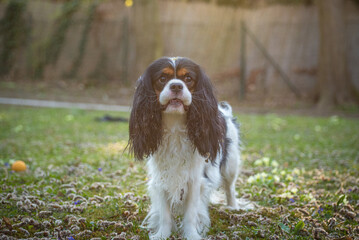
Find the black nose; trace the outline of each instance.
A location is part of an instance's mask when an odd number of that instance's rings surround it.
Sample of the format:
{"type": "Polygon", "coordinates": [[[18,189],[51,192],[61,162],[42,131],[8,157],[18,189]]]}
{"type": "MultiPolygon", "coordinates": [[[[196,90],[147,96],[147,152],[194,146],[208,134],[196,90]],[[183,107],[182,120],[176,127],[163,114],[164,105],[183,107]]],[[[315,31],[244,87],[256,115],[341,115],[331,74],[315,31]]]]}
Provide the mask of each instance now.
{"type": "Polygon", "coordinates": [[[183,85],[180,83],[172,83],[170,86],[171,91],[175,92],[176,93],[180,92],[183,88],[183,85]]]}

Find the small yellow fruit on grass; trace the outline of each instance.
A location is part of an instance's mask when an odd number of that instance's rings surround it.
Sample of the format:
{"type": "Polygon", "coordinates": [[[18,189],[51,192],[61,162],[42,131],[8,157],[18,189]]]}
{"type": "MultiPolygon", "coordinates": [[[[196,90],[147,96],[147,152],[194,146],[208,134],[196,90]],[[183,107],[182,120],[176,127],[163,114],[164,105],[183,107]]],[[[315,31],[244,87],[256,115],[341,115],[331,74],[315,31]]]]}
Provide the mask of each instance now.
{"type": "Polygon", "coordinates": [[[24,171],[26,170],[26,166],[25,162],[24,162],[20,160],[16,161],[13,163],[11,168],[12,170],[17,172],[24,171]]]}

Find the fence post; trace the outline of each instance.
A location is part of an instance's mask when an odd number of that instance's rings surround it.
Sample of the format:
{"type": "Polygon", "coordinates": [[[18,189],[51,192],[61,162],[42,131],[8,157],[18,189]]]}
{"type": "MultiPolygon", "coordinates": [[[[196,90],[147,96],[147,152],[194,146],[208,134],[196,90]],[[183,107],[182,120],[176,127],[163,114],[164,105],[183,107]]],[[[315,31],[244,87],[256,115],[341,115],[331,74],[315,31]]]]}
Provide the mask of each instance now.
{"type": "Polygon", "coordinates": [[[122,21],[122,29],[121,46],[121,64],[122,68],[121,75],[121,82],[125,84],[125,85],[129,85],[128,72],[128,66],[129,68],[128,59],[129,37],[129,27],[128,12],[127,12],[122,21]]]}
{"type": "Polygon", "coordinates": [[[242,19],[241,21],[240,30],[240,38],[241,42],[240,49],[240,85],[239,100],[243,100],[245,99],[246,91],[246,30],[245,23],[242,19]]]}

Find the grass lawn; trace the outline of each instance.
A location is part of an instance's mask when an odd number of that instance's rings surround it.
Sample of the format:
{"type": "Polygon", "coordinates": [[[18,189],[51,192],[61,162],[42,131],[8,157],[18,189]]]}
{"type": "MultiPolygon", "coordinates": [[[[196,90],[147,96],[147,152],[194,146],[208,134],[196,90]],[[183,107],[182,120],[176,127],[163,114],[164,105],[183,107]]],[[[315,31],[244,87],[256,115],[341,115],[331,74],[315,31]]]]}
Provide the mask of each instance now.
{"type": "MultiPolygon", "coordinates": [[[[146,171],[144,162],[136,162],[124,150],[127,144],[128,134],[128,123],[99,122],[93,119],[104,116],[105,112],[95,111],[31,108],[7,106],[1,105],[0,110],[0,202],[0,240],[10,236],[17,238],[88,239],[148,239],[146,231],[139,227],[148,210],[149,200],[146,194],[146,171]],[[11,172],[11,164],[16,160],[24,160],[29,168],[24,172],[11,172]]],[[[237,189],[239,195],[255,203],[257,207],[252,211],[228,211],[220,205],[210,207],[212,224],[208,234],[209,239],[359,239],[359,120],[336,117],[322,118],[268,115],[240,115],[242,142],[243,173],[238,180],[237,189]]],[[[117,116],[128,117],[129,113],[111,113],[117,116]]],[[[179,234],[175,234],[172,239],[179,239],[179,234]]]]}

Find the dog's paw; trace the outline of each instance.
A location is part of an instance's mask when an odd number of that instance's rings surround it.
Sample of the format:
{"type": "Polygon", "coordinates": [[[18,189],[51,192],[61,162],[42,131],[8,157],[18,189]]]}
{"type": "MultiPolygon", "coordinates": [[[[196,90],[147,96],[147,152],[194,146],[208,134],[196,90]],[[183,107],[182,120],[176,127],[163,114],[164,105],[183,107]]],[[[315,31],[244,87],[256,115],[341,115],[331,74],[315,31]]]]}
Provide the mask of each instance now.
{"type": "Polygon", "coordinates": [[[188,240],[200,240],[203,238],[196,232],[184,232],[183,235],[184,238],[188,240]]]}
{"type": "Polygon", "coordinates": [[[149,236],[151,240],[160,240],[169,238],[171,234],[171,224],[169,223],[161,226],[160,227],[156,233],[152,234],[149,236]]]}
{"type": "Polygon", "coordinates": [[[184,223],[184,225],[182,231],[183,231],[182,234],[185,239],[190,240],[198,240],[202,239],[201,235],[199,233],[196,228],[194,225],[184,223]]]}
{"type": "Polygon", "coordinates": [[[156,234],[152,235],[149,236],[150,240],[164,240],[170,237],[170,233],[158,232],[156,234]]]}
{"type": "Polygon", "coordinates": [[[228,205],[224,208],[231,210],[254,210],[256,206],[254,205],[256,204],[251,201],[247,199],[241,198],[240,199],[236,199],[236,200],[232,205],[228,205]]]}

